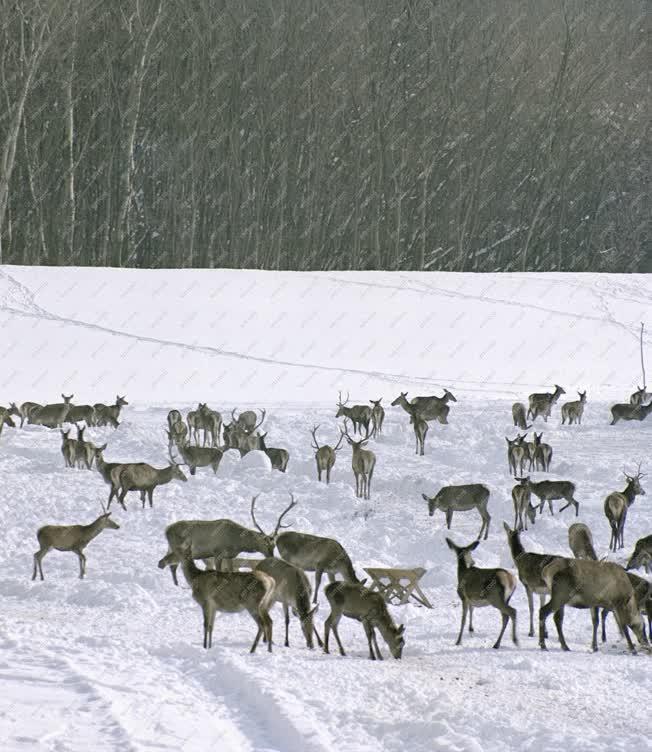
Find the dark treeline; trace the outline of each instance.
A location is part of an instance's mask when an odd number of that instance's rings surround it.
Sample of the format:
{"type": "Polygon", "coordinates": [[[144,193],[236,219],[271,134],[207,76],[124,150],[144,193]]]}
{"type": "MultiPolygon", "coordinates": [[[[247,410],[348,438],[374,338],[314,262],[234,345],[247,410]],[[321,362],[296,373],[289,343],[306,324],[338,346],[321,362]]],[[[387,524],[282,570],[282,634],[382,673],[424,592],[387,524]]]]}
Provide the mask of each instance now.
{"type": "Polygon", "coordinates": [[[643,271],[647,262],[646,189],[646,3],[639,0],[349,0],[0,0],[0,250],[2,263],[171,267],[235,267],[281,269],[436,269],[466,271],[552,270],[643,271]]]}

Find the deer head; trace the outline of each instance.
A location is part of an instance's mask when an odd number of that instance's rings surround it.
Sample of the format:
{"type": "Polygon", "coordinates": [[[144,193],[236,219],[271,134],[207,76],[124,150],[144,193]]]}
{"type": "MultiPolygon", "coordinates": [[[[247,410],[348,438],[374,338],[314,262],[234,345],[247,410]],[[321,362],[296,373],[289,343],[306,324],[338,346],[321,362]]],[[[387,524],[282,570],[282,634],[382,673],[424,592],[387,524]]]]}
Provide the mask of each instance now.
{"type": "Polygon", "coordinates": [[[407,402],[407,398],[408,392],[401,392],[398,397],[394,399],[391,403],[391,406],[398,406],[402,404],[403,402],[407,402]]]}
{"type": "Polygon", "coordinates": [[[294,499],[292,492],[289,492],[291,503],[281,514],[278,519],[274,530],[271,534],[267,534],[260,526],[257,522],[254,510],[258,495],[252,497],[250,512],[253,523],[262,536],[267,549],[265,553],[268,557],[273,557],[277,538],[281,529],[291,527],[291,525],[283,525],[282,521],[285,515],[297,504],[294,499]]]}

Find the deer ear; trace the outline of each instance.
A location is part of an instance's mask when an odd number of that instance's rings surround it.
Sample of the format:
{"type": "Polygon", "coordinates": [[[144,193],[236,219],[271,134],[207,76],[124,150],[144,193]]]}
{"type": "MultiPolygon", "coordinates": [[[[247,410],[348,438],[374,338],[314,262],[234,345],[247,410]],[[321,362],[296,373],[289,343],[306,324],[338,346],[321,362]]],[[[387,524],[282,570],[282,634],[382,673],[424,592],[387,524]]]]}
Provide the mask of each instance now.
{"type": "Polygon", "coordinates": [[[429,498],[426,494],[422,493],[422,498],[427,502],[431,501],[430,500],[429,498]]]}
{"type": "Polygon", "coordinates": [[[480,540],[477,540],[468,546],[468,550],[471,551],[475,550],[479,545],[480,544],[480,540]]]}
{"type": "Polygon", "coordinates": [[[447,544],[450,549],[455,551],[456,550],[456,546],[455,545],[450,538],[446,537],[448,538],[445,539],[447,544]]]}
{"type": "Polygon", "coordinates": [[[400,624],[397,630],[398,634],[403,634],[405,630],[405,626],[404,624],[400,624]]]}
{"type": "Polygon", "coordinates": [[[508,534],[512,532],[512,531],[508,523],[504,522],[503,521],[503,525],[505,530],[508,534]]]}

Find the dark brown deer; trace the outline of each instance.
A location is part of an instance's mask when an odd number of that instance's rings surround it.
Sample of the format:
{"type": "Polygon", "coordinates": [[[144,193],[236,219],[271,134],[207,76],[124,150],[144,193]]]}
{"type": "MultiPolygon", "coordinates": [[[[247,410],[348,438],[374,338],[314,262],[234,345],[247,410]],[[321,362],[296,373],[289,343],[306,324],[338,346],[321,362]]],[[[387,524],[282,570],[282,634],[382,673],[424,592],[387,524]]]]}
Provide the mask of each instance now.
{"type": "Polygon", "coordinates": [[[265,441],[266,433],[259,436],[259,447],[269,458],[273,469],[278,470],[281,472],[286,472],[290,456],[288,451],[283,448],[267,447],[265,441]]]}
{"type": "Polygon", "coordinates": [[[176,463],[172,462],[169,466],[160,469],[152,466],[147,463],[133,463],[119,464],[111,470],[111,480],[114,487],[119,490],[117,495],[118,501],[126,512],[124,501],[128,491],[139,491],[143,509],[145,508],[146,496],[148,500],[150,508],[153,507],[153,493],[156,486],[164,485],[175,479],[186,482],[187,478],[176,463]]]}
{"type": "Polygon", "coordinates": [[[581,424],[583,414],[586,401],[587,391],[579,392],[578,390],[579,400],[565,403],[561,408],[562,420],[562,424],[565,424],[567,420],[569,425],[576,423],[581,424]]]}
{"type": "Polygon", "coordinates": [[[317,467],[318,481],[321,482],[322,478],[322,473],[325,473],[326,479],[326,484],[330,484],[330,474],[336,460],[336,452],[340,449],[344,436],[344,432],[340,428],[340,437],[335,447],[328,445],[319,446],[316,435],[319,425],[313,427],[311,432],[313,439],[311,446],[316,450],[315,457],[317,467]]]}
{"type": "Polygon", "coordinates": [[[369,437],[369,428],[372,416],[372,409],[366,405],[358,405],[348,406],[349,398],[348,392],[346,398],[343,402],[341,392],[339,392],[339,398],[337,404],[338,409],[335,418],[343,417],[351,420],[353,427],[354,433],[358,432],[364,427],[367,437],[369,437]]]}
{"type": "Polygon", "coordinates": [[[567,502],[559,511],[563,511],[572,504],[575,508],[575,515],[579,516],[579,502],[575,501],[574,494],[576,489],[575,484],[569,481],[553,481],[546,480],[538,482],[529,481],[529,486],[532,493],[539,498],[540,502],[539,509],[539,514],[542,514],[546,501],[548,502],[550,513],[554,515],[552,501],[556,500],[563,499],[567,502]]]}
{"type": "Polygon", "coordinates": [[[622,403],[613,405],[611,409],[612,419],[610,425],[614,425],[620,420],[630,421],[632,420],[643,421],[652,411],[652,401],[648,405],[638,404],[632,404],[622,403]]]}
{"type": "Polygon", "coordinates": [[[526,415],[526,411],[525,406],[521,403],[516,402],[512,406],[512,410],[513,424],[517,427],[522,430],[529,430],[531,427],[531,425],[527,425],[526,415]]]}
{"type": "Polygon", "coordinates": [[[370,400],[373,406],[371,414],[372,428],[372,436],[382,434],[382,428],[385,416],[385,411],[381,404],[382,398],[375,400],[370,400]]]}
{"type": "Polygon", "coordinates": [[[376,456],[371,450],[364,449],[370,438],[368,430],[363,438],[358,441],[354,441],[348,433],[347,426],[347,422],[345,419],[344,426],[344,431],[345,437],[352,449],[352,469],[355,477],[356,489],[356,496],[359,498],[370,499],[370,492],[372,479],[376,461],[376,456]]]}
{"type": "Polygon", "coordinates": [[[534,393],[529,395],[529,406],[526,417],[534,420],[539,416],[543,417],[546,423],[551,413],[552,408],[557,402],[562,394],[566,393],[564,389],[559,385],[555,385],[555,389],[553,393],[534,393]]]}
{"type": "Polygon", "coordinates": [[[454,511],[468,511],[476,509],[482,518],[482,524],[478,535],[478,539],[482,538],[482,533],[487,540],[491,518],[487,508],[490,494],[489,488],[481,484],[467,484],[469,485],[447,486],[442,487],[435,496],[429,498],[426,494],[422,494],[422,498],[428,503],[429,517],[434,516],[434,511],[439,510],[445,512],[447,527],[450,530],[454,511]]]}
{"type": "Polygon", "coordinates": [[[644,567],[647,574],[652,572],[652,534],[640,539],[636,542],[634,551],[627,564],[626,569],[628,570],[644,567]]]}
{"type": "Polygon", "coordinates": [[[126,400],[125,396],[116,395],[116,402],[112,405],[106,405],[102,403],[96,403],[94,407],[95,425],[100,426],[104,426],[109,425],[114,428],[119,427],[119,419],[122,407],[129,404],[126,400]]]}
{"type": "Polygon", "coordinates": [[[608,495],[605,500],[604,505],[604,512],[609,522],[611,529],[611,536],[609,549],[614,551],[624,547],[624,530],[628,509],[633,503],[637,495],[646,495],[640,484],[640,479],[645,476],[640,472],[640,463],[638,469],[636,476],[630,476],[625,473],[625,477],[627,481],[626,488],[621,492],[615,492],[608,495]]]}

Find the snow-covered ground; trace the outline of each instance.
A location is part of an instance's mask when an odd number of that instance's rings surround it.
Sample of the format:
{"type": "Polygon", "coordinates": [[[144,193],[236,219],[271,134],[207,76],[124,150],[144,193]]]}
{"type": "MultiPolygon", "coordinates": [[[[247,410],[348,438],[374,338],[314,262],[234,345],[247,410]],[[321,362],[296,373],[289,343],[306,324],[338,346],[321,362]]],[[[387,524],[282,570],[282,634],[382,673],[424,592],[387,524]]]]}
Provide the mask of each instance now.
{"type": "MultiPolygon", "coordinates": [[[[118,392],[130,400],[118,429],[92,428],[86,432],[95,443],[108,442],[106,460],[142,460],[161,467],[166,463],[165,417],[171,403],[185,412],[200,398],[225,413],[248,402],[267,409],[268,444],[290,450],[288,473],[254,470],[227,456],[215,477],[209,469],[155,491],[154,508],[142,510],[136,494],[128,496],[128,511],[114,510],[120,529],[106,531],[87,547],[88,574],[81,582],[74,554],[52,552],[43,560],[45,582],[30,582],[36,530],[42,524],[88,522],[98,514],[108,491],[97,472],[63,468],[58,432],[35,426],[5,430],[0,437],[0,520],[5,536],[0,574],[0,736],[7,750],[194,750],[310,752],[533,750],[644,750],[652,734],[652,658],[626,654],[613,620],[608,626],[609,640],[596,656],[590,652],[590,616],[568,608],[564,627],[572,652],[561,654],[552,625],[547,654],[527,634],[527,601],[520,585],[511,603],[518,609],[519,648],[506,636],[500,651],[491,650],[499,629],[499,615],[492,608],[475,611],[475,633],[454,647],[461,610],[455,590],[455,568],[441,512],[430,518],[421,496],[449,483],[482,482],[490,487],[491,531],[474,555],[479,565],[513,567],[501,522],[513,520],[505,438],[512,435],[510,401],[556,382],[568,390],[589,389],[583,426],[561,426],[557,408],[543,434],[554,449],[551,477],[575,481],[581,521],[591,525],[598,554],[606,555],[610,532],[601,507],[606,493],[624,487],[622,470],[651,465],[652,422],[609,425],[608,404],[629,394],[639,375],[637,328],[652,310],[652,281],[646,277],[537,275],[494,276],[358,274],[302,275],[237,272],[143,272],[104,270],[20,269],[0,269],[0,315],[7,355],[2,371],[2,401],[54,398],[74,390],[77,404],[109,400],[118,392]],[[163,528],[175,519],[228,517],[249,525],[249,499],[260,492],[258,521],[270,528],[287,502],[290,490],[300,504],[287,516],[294,529],[335,537],[345,546],[361,576],[366,566],[422,566],[429,570],[422,583],[434,609],[412,605],[390,609],[407,630],[403,659],[380,662],[369,662],[363,628],[344,619],[340,627],[348,657],[307,650],[296,619],[291,625],[290,648],[282,647],[282,612],[275,606],[275,652],[247,653],[254,632],[248,616],[217,617],[212,651],[201,648],[201,614],[184,583],[178,589],[156,564],[166,550],[163,528]],[[340,451],[330,487],[317,482],[308,429],[319,422],[321,441],[336,438],[335,399],[340,388],[359,400],[382,395],[387,411],[384,435],[369,444],[378,457],[370,502],[355,499],[349,449],[340,451]],[[404,411],[388,406],[400,390],[428,394],[445,384],[457,395],[447,426],[431,425],[425,457],[415,457],[413,436],[404,411]]],[[[568,511],[540,517],[523,539],[527,549],[569,554],[566,529],[576,518],[568,511]]],[[[636,539],[652,531],[652,485],[628,513],[624,551],[608,557],[624,563],[636,539]]],[[[451,538],[470,543],[481,523],[473,512],[455,514],[451,538]]],[[[317,619],[320,629],[329,607],[322,596],[317,619]]]]}

